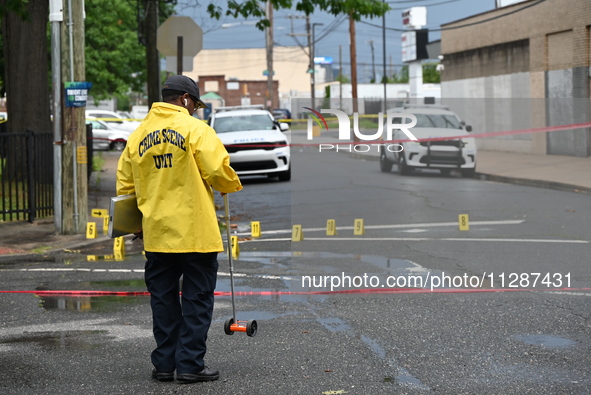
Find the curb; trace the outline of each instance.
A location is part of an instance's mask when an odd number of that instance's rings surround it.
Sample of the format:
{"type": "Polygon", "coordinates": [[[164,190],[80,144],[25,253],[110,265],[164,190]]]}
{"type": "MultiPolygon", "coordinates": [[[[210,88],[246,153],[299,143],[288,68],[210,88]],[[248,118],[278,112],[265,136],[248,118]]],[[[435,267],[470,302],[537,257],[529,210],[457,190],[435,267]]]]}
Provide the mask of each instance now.
{"type": "Polygon", "coordinates": [[[90,239],[84,240],[40,253],[32,253],[30,252],[14,254],[8,254],[0,255],[0,265],[28,262],[57,262],[57,260],[72,253],[64,250],[74,250],[87,248],[95,245],[96,244],[104,243],[112,240],[108,238],[102,238],[100,239],[90,239]]]}
{"type": "MultiPolygon", "coordinates": [[[[563,183],[552,181],[541,180],[521,178],[515,177],[503,176],[487,173],[476,172],[474,178],[479,180],[488,181],[499,182],[517,185],[564,191],[585,194],[591,194],[591,188],[572,184],[563,183]]],[[[379,161],[379,157],[372,155],[365,155],[357,153],[343,152],[344,153],[355,159],[361,159],[371,161],[379,161]]]]}
{"type": "Polygon", "coordinates": [[[475,177],[480,180],[498,182],[507,183],[517,185],[542,188],[556,190],[579,193],[586,194],[591,194],[591,188],[570,184],[551,181],[540,180],[503,176],[486,173],[482,173],[476,172],[475,177]]]}

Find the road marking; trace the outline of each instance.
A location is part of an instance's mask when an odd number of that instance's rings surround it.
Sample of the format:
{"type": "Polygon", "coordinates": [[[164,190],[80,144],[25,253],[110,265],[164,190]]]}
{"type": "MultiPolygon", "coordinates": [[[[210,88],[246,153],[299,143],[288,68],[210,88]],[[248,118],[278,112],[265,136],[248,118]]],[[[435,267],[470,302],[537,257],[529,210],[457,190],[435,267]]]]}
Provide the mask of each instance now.
{"type": "MultiPolygon", "coordinates": [[[[551,243],[574,244],[589,244],[591,242],[586,240],[564,240],[560,239],[556,240],[548,239],[508,239],[486,238],[405,238],[369,238],[365,237],[361,238],[333,238],[335,237],[325,238],[320,237],[318,238],[306,238],[305,241],[350,241],[354,240],[359,241],[413,241],[417,242],[422,241],[445,241],[468,242],[509,242],[532,243],[551,243]]],[[[248,240],[242,241],[240,243],[285,241],[289,241],[292,239],[286,238],[273,238],[271,239],[248,240]]]]}
{"type": "MultiPolygon", "coordinates": [[[[442,222],[440,223],[426,223],[404,224],[373,225],[365,225],[364,229],[398,229],[411,228],[438,227],[452,227],[457,228],[458,224],[457,222],[442,222]]],[[[521,224],[526,220],[501,220],[499,221],[476,221],[470,222],[470,226],[505,225],[521,224]]],[[[279,230],[268,230],[263,232],[262,235],[291,234],[292,229],[283,229],[279,230]]],[[[326,232],[326,228],[303,228],[304,231],[309,232],[326,232]]],[[[343,226],[338,228],[337,230],[354,230],[355,226],[343,226]]],[[[243,236],[250,236],[250,232],[239,232],[234,235],[243,236]]]]}
{"type": "MultiPolygon", "coordinates": [[[[26,269],[0,269],[0,271],[36,272],[98,272],[105,273],[103,272],[112,273],[144,273],[145,269],[100,269],[78,268],[30,268],[26,269]]],[[[252,277],[264,279],[269,279],[292,280],[295,278],[290,276],[268,275],[263,275],[240,273],[233,273],[233,277],[243,278],[252,277]]],[[[218,276],[229,277],[231,273],[227,272],[217,272],[218,276]]]]}

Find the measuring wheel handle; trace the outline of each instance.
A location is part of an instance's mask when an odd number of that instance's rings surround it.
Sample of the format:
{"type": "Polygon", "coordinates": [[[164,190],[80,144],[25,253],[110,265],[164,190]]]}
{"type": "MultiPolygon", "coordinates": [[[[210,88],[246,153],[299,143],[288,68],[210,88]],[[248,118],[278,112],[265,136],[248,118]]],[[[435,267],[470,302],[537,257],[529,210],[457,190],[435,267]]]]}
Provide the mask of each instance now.
{"type": "Polygon", "coordinates": [[[226,320],[224,326],[224,331],[226,335],[233,335],[234,333],[231,328],[231,327],[234,323],[234,319],[232,318],[230,318],[226,320]]]}
{"type": "Polygon", "coordinates": [[[257,324],[256,320],[249,320],[246,327],[246,332],[247,336],[251,337],[255,336],[256,333],[258,328],[258,324],[257,324]]]}

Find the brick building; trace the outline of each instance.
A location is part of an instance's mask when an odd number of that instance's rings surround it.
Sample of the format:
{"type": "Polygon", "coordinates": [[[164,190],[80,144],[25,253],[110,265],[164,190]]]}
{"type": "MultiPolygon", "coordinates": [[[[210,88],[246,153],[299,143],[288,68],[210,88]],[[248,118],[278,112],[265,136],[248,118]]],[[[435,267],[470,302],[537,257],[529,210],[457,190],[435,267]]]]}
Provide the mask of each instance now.
{"type": "MultiPolygon", "coordinates": [[[[228,106],[235,102],[234,98],[227,98],[224,93],[228,92],[232,97],[240,94],[243,82],[247,82],[249,96],[252,104],[264,104],[260,96],[264,97],[267,79],[265,72],[267,65],[266,48],[243,48],[241,49],[205,49],[199,52],[193,59],[193,71],[183,73],[195,80],[205,79],[212,82],[207,85],[200,85],[201,93],[214,92],[222,96],[228,106]],[[225,83],[230,87],[224,90],[225,83]],[[239,87],[236,89],[236,81],[239,87]]],[[[309,59],[306,53],[299,47],[288,47],[274,46],[273,51],[274,91],[275,93],[274,108],[289,108],[291,97],[310,97],[310,75],[307,71],[309,67],[309,59]]]]}
{"type": "MultiPolygon", "coordinates": [[[[242,99],[246,98],[250,99],[250,105],[256,105],[262,104],[266,106],[265,100],[267,91],[267,80],[226,80],[225,75],[216,75],[200,76],[197,77],[200,91],[205,93],[214,92],[224,99],[224,106],[237,106],[242,104],[242,99]]],[[[279,103],[279,98],[278,94],[279,88],[279,82],[274,79],[273,84],[274,103],[279,103]]]]}
{"type": "MultiPolygon", "coordinates": [[[[591,109],[591,0],[528,0],[442,25],[441,46],[443,70],[441,75],[442,97],[451,98],[462,115],[475,126],[476,131],[512,130],[589,122],[591,109]]],[[[588,128],[561,132],[523,134],[491,139],[479,139],[479,146],[491,149],[591,157],[591,132],[588,128]]]]}

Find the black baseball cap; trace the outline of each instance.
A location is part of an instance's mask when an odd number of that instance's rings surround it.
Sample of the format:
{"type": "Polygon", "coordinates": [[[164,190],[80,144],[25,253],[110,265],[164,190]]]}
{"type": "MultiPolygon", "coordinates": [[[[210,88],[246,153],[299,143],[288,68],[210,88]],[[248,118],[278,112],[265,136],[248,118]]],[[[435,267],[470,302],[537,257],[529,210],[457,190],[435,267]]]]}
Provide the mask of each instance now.
{"type": "Polygon", "coordinates": [[[162,91],[169,90],[175,91],[183,93],[188,93],[192,100],[197,104],[197,108],[209,108],[204,102],[200,100],[199,88],[195,81],[188,77],[183,75],[175,75],[168,78],[165,82],[162,87],[162,91]]]}

